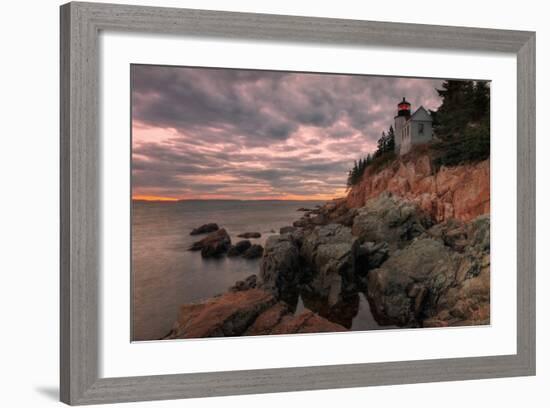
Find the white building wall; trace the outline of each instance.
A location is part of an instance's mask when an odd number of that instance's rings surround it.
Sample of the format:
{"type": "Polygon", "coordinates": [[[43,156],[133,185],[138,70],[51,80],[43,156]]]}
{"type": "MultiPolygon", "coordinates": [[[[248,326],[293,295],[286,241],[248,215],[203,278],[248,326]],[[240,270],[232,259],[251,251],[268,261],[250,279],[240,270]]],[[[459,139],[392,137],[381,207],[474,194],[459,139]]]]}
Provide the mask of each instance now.
{"type": "Polygon", "coordinates": [[[398,153],[400,152],[400,146],[402,143],[402,138],[403,128],[406,121],[406,118],[403,116],[396,116],[394,119],[394,123],[395,143],[395,152],[398,153]]]}
{"type": "Polygon", "coordinates": [[[407,153],[411,150],[412,144],[412,130],[410,125],[411,123],[410,122],[406,122],[402,130],[402,142],[399,151],[399,155],[403,155],[407,153]]]}
{"type": "Polygon", "coordinates": [[[411,125],[412,129],[412,136],[413,144],[417,144],[426,143],[432,140],[433,135],[432,128],[432,121],[412,121],[411,125]],[[420,131],[423,125],[423,132],[420,131]]]}
{"type": "Polygon", "coordinates": [[[397,116],[394,118],[395,142],[395,150],[396,154],[404,155],[410,151],[414,145],[425,143],[433,140],[432,119],[428,112],[421,106],[408,120],[403,116],[397,116]]]}

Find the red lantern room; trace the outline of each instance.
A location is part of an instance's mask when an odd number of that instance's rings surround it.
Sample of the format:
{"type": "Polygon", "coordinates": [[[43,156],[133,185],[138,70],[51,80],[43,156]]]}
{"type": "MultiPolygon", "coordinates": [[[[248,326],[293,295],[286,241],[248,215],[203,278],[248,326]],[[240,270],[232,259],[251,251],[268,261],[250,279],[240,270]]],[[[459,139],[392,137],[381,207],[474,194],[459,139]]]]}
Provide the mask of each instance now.
{"type": "Polygon", "coordinates": [[[410,117],[411,113],[411,105],[410,103],[406,101],[405,97],[403,97],[403,100],[397,105],[398,107],[398,116],[401,116],[410,117]]]}

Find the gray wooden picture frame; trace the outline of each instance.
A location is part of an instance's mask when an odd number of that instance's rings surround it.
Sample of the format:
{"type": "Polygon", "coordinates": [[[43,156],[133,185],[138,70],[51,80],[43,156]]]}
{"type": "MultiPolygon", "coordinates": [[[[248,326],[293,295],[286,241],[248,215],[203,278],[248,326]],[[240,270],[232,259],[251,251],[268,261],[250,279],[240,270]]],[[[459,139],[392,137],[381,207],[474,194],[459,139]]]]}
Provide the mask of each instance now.
{"type": "Polygon", "coordinates": [[[70,404],[87,404],[307,390],[534,375],[535,371],[535,33],[531,32],[287,16],[77,2],[61,6],[61,99],[60,119],[61,137],[61,197],[61,240],[60,375],[61,401],[70,404]],[[99,108],[99,34],[101,30],[184,35],[361,46],[370,45],[514,53],[517,57],[517,349],[515,355],[307,367],[117,378],[100,378],[98,365],[99,293],[99,165],[100,161],[98,112],[99,108]]]}

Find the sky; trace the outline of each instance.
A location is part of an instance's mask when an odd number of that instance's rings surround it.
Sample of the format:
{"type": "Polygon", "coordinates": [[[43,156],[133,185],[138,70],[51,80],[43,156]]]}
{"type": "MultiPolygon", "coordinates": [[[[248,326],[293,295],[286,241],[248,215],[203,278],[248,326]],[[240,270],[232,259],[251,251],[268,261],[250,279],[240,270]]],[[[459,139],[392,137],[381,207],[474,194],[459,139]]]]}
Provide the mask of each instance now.
{"type": "Polygon", "coordinates": [[[239,199],[326,200],[345,195],[346,174],[355,160],[373,152],[382,132],[392,126],[398,103],[404,96],[411,103],[413,112],[421,105],[428,109],[436,109],[441,102],[434,88],[441,87],[442,80],[366,76],[178,67],[143,65],[132,65],[132,194],[134,199],[239,199]]]}

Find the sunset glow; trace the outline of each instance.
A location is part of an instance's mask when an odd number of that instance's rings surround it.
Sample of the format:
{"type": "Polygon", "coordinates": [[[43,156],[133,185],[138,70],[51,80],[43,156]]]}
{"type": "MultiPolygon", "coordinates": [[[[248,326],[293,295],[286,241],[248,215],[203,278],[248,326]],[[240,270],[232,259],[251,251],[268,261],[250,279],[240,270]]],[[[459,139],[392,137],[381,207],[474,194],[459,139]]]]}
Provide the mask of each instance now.
{"type": "Polygon", "coordinates": [[[434,88],[442,81],[432,80],[341,75],[304,74],[267,71],[254,71],[134,65],[132,89],[132,195],[135,200],[173,201],[181,199],[228,199],[327,200],[345,195],[346,173],[356,160],[375,150],[377,140],[393,121],[397,104],[406,95],[414,111],[421,103],[428,109],[435,109],[440,102],[434,88]]]}
{"type": "Polygon", "coordinates": [[[132,197],[133,200],[152,201],[178,201],[178,199],[176,198],[170,197],[154,196],[140,195],[136,195],[132,197]]]}

